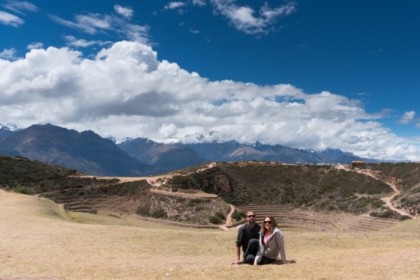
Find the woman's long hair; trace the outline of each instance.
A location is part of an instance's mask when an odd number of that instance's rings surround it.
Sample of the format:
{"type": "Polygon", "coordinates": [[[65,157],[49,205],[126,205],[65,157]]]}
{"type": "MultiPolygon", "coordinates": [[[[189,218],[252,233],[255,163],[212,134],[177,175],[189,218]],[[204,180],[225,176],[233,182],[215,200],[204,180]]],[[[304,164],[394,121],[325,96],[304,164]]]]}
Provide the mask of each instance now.
{"type": "Polygon", "coordinates": [[[275,231],[273,230],[277,227],[277,223],[274,217],[270,216],[266,216],[263,220],[261,228],[261,233],[262,231],[263,235],[265,234],[267,230],[266,231],[264,220],[268,218],[271,220],[272,230],[275,231]]]}

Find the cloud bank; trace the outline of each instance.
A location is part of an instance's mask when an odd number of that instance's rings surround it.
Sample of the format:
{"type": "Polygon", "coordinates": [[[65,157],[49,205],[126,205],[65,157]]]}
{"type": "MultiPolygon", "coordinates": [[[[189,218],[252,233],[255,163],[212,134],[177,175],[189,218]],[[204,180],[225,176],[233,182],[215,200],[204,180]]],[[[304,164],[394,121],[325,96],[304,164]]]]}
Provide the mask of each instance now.
{"type": "Polygon", "coordinates": [[[113,136],[119,139],[126,137],[145,137],[158,141],[181,139],[186,135],[202,134],[207,135],[212,134],[223,140],[237,140],[244,143],[259,141],[268,144],[280,144],[293,147],[318,149],[337,148],[354,153],[360,156],[382,159],[407,160],[420,160],[420,147],[396,136],[375,120],[375,116],[368,114],[359,102],[330,92],[308,94],[291,85],[283,84],[267,86],[225,80],[211,81],[197,74],[186,71],[175,63],[157,60],[157,53],[149,46],[139,42],[119,41],[97,52],[95,57],[85,58],[81,52],[66,48],[35,48],[28,51],[24,58],[14,60],[0,59],[0,123],[12,123],[20,127],[26,127],[35,123],[50,123],[81,131],[90,129],[104,136],[113,136]]]}

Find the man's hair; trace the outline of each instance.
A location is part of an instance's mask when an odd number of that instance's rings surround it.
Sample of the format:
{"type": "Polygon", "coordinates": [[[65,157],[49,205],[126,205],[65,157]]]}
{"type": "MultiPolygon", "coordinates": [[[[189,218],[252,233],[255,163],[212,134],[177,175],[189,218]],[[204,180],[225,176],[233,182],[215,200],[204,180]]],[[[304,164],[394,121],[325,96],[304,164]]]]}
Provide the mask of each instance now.
{"type": "Polygon", "coordinates": [[[252,213],[253,214],[255,215],[255,212],[252,210],[248,210],[246,213],[247,216],[252,213]]]}

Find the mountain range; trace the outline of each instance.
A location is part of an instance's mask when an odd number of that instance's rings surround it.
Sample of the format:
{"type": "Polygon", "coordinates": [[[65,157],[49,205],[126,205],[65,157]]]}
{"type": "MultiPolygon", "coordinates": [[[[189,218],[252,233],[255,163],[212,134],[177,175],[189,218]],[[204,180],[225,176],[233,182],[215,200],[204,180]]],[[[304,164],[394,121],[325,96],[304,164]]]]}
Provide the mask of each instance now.
{"type": "Polygon", "coordinates": [[[78,132],[50,124],[44,125],[33,125],[25,129],[12,130],[5,126],[0,126],[0,155],[19,156],[77,170],[92,175],[121,176],[137,176],[157,174],[201,164],[212,161],[218,162],[253,161],[270,161],[288,163],[303,163],[318,164],[349,163],[355,160],[374,161],[368,159],[364,159],[337,149],[329,149],[322,151],[307,150],[291,148],[279,145],[266,145],[258,142],[254,144],[242,144],[236,141],[220,142],[180,143],[163,144],[144,138],[128,139],[118,144],[111,140],[101,137],[93,131],[78,132]]]}

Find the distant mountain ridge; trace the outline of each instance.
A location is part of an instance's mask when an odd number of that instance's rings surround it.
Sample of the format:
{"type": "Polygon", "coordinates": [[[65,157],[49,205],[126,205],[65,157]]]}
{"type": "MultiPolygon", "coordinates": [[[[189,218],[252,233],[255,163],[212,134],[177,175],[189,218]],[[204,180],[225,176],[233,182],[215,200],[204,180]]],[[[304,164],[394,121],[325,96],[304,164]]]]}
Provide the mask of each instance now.
{"type": "Polygon", "coordinates": [[[15,126],[11,125],[6,125],[0,124],[0,140],[8,136],[14,132],[17,128],[15,126]]]}
{"type": "Polygon", "coordinates": [[[242,144],[236,141],[220,142],[204,142],[191,144],[177,143],[168,144],[160,143],[144,138],[128,139],[118,144],[111,140],[103,138],[92,131],[79,132],[48,124],[46,125],[34,125],[27,128],[13,131],[7,128],[0,128],[0,154],[12,156],[22,156],[31,159],[78,170],[82,172],[94,175],[123,176],[137,176],[157,174],[214,161],[218,162],[253,161],[271,161],[289,163],[305,163],[316,164],[349,163],[355,160],[374,161],[367,159],[363,159],[350,153],[346,153],[336,149],[328,149],[324,151],[317,151],[296,149],[278,145],[266,145],[258,142],[252,145],[248,144],[242,144]]]}
{"type": "Polygon", "coordinates": [[[158,143],[146,138],[138,138],[134,139],[130,139],[118,144],[117,146],[140,162],[152,166],[150,170],[154,173],[160,173],[184,168],[186,167],[198,165],[208,161],[210,161],[200,156],[194,151],[191,149],[182,145],[174,144],[166,144],[158,143]]]}
{"type": "Polygon", "coordinates": [[[76,169],[80,171],[95,175],[122,175],[126,176],[143,175],[146,173],[147,166],[140,163],[135,160],[120,149],[111,141],[103,138],[91,131],[85,131],[80,133],[74,130],[71,130],[48,124],[46,125],[34,125],[27,128],[12,133],[0,140],[0,153],[4,155],[15,156],[22,156],[27,158],[65,167],[76,169]]]}
{"type": "Polygon", "coordinates": [[[286,163],[310,163],[314,164],[319,163],[325,163],[329,164],[334,163],[349,163],[355,160],[367,160],[349,153],[345,153],[340,150],[336,150],[328,149],[324,151],[314,151],[291,148],[280,145],[266,145],[258,142],[253,145],[245,144],[241,144],[235,141],[231,141],[223,143],[212,143],[190,144],[184,144],[184,146],[188,147],[197,152],[202,157],[214,161],[226,161],[230,162],[235,161],[248,161],[252,160],[281,162],[286,163]]]}

